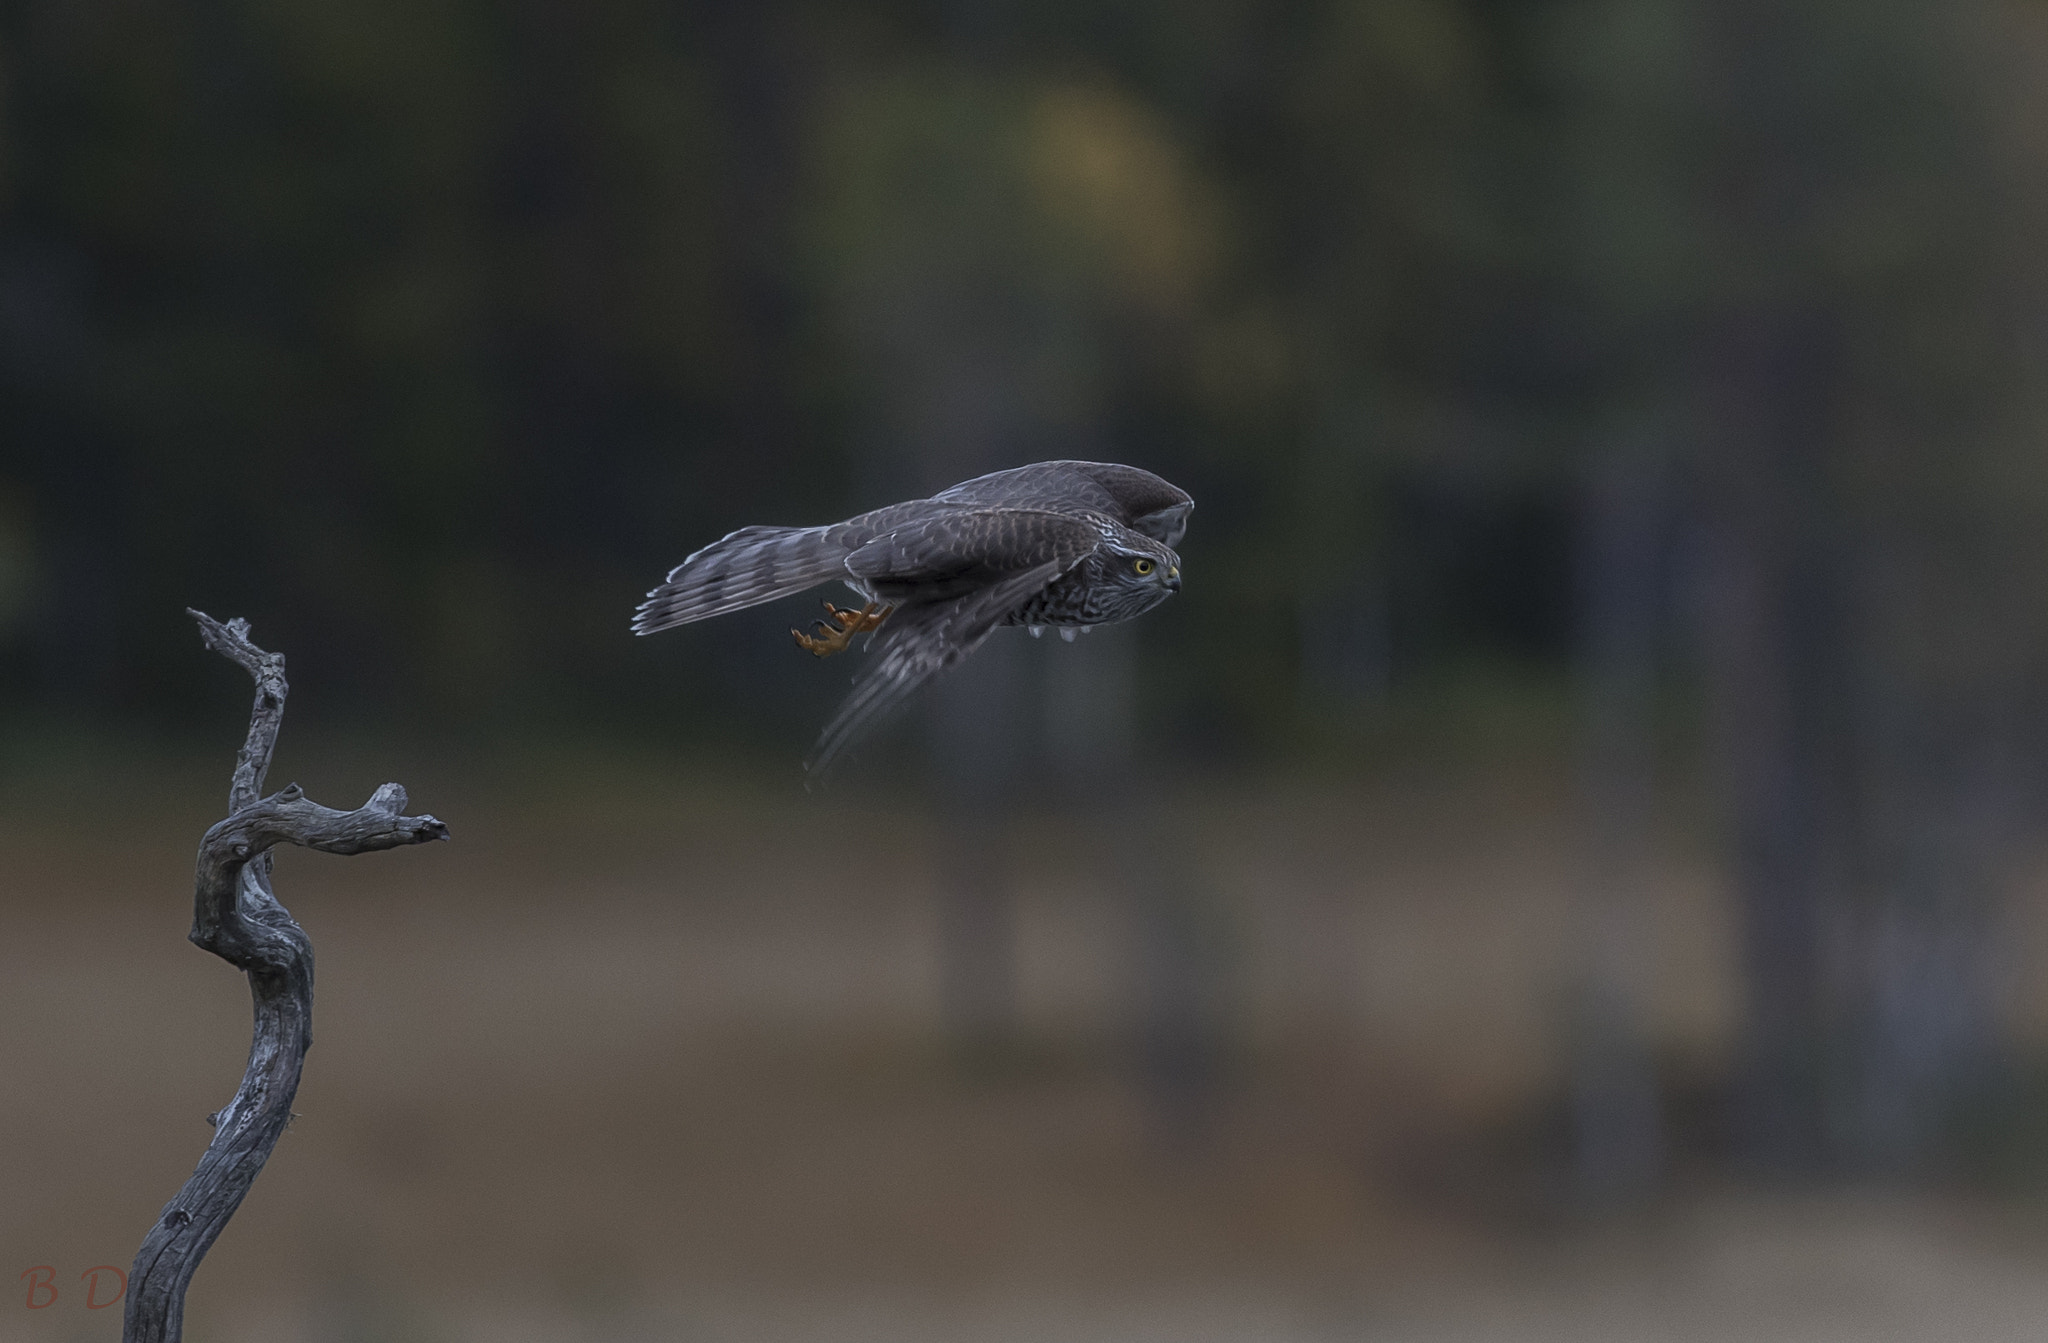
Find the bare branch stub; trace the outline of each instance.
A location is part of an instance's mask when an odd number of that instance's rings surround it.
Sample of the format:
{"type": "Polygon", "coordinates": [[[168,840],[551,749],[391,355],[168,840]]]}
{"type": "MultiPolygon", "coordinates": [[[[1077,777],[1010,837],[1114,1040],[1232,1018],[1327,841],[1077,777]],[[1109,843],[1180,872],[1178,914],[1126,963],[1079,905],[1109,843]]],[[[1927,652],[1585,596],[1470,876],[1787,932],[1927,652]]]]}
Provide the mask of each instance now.
{"type": "Polygon", "coordinates": [[[175,1343],[181,1337],[184,1300],[193,1273],[248,1191],[288,1122],[311,1037],[313,958],[311,942],[270,890],[269,850],[282,843],[347,855],[447,838],[447,827],[431,815],[405,816],[406,791],[394,782],[381,786],[362,807],[343,813],[312,802],[295,783],[267,797],[260,796],[288,695],[283,655],[264,652],[249,641],[247,621],[221,622],[192,610],[205,644],[249,671],[256,687],[250,727],[230,784],[230,815],[207,831],[198,851],[192,941],[248,973],[256,1024],[244,1079],[231,1103],[210,1118],[215,1133],[197,1168],[149,1231],[130,1272],[123,1343],[175,1343]]]}

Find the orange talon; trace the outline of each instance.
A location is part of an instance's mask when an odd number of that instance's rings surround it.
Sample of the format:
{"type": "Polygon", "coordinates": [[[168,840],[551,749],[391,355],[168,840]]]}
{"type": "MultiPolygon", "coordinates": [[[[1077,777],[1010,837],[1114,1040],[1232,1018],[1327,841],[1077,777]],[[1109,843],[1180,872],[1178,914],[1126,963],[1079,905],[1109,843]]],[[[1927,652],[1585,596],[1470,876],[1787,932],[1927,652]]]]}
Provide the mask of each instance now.
{"type": "Polygon", "coordinates": [[[855,635],[875,629],[893,609],[880,607],[874,602],[867,603],[860,611],[838,608],[829,602],[824,602],[827,620],[814,623],[815,634],[808,635],[793,627],[791,632],[797,645],[819,658],[845,651],[855,635]]]}

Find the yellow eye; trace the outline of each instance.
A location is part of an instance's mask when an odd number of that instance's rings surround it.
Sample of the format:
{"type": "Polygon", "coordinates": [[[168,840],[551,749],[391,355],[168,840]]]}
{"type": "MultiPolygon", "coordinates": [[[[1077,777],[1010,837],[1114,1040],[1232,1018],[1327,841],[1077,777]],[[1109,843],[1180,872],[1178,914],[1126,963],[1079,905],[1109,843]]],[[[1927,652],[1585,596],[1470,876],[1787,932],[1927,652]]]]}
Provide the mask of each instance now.
{"type": "Polygon", "coordinates": [[[1148,558],[1137,558],[1133,564],[1134,572],[1140,576],[1148,575],[1155,569],[1155,562],[1148,558]]]}

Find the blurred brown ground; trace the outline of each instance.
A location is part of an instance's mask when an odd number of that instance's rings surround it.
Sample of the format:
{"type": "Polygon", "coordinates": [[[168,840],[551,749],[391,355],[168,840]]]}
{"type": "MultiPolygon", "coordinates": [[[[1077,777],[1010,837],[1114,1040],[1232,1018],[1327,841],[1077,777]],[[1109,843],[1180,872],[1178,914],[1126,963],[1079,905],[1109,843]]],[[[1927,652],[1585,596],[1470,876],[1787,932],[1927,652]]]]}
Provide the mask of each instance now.
{"type": "MultiPolygon", "coordinates": [[[[677,1338],[681,1339],[2034,1338],[2048,1318],[2047,1238],[2026,1209],[1948,1194],[1803,1198],[1693,1187],[1623,1223],[1532,1217],[1496,1141],[1557,1089],[1580,875],[1566,778],[1543,766],[1391,772],[1369,784],[1293,780],[1176,789],[1170,810],[1228,930],[1228,1034],[1207,1137],[1165,1142],[1129,1066],[1128,915],[1089,851],[1035,859],[1051,815],[1025,816],[1010,837],[1020,896],[1019,1042],[1000,1056],[964,1061],[946,1047],[939,1019],[930,821],[902,801],[590,758],[406,771],[309,747],[277,769],[331,805],[352,805],[388,774],[454,828],[451,845],[350,859],[284,853],[276,886],[319,952],[316,1036],[292,1131],[196,1279],[190,1314],[194,1339],[677,1338]]],[[[0,1307],[0,1340],[113,1338],[118,1311],[86,1312],[77,1275],[92,1264],[127,1265],[144,1227],[188,1172],[244,1061],[249,999],[238,975],[185,943],[191,853],[226,789],[224,752],[115,772],[86,764],[14,787],[0,820],[0,1127],[14,1143],[0,1185],[0,1269],[53,1264],[66,1297],[47,1311],[0,1307]]],[[[1650,1024],[1661,1053],[1710,1067],[1725,1047],[1733,1009],[1730,928],[1706,849],[1672,827],[1645,886],[1650,1024]]],[[[2042,938],[2016,927],[2017,961],[2042,938]]]]}

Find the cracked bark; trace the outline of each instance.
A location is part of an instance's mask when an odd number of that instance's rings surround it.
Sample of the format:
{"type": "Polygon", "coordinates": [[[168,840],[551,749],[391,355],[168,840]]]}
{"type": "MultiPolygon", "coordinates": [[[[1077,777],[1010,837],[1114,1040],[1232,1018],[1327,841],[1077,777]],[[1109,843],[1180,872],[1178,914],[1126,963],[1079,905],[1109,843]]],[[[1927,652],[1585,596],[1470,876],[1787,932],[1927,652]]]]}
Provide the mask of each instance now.
{"type": "Polygon", "coordinates": [[[399,784],[386,783],[355,811],[337,811],[312,802],[295,783],[267,797],[260,795],[288,695],[283,655],[264,652],[249,641],[247,621],[220,622],[191,610],[206,645],[248,671],[257,686],[249,729],[232,777],[228,817],[208,830],[197,853],[193,942],[247,973],[254,1004],[254,1033],[244,1079],[230,1104],[211,1117],[216,1132],[196,1170],[165,1208],[141,1246],[130,1273],[123,1343],[174,1343],[181,1338],[185,1295],[195,1270],[247,1193],[288,1123],[311,1036],[313,957],[311,942],[271,891],[269,850],[281,843],[348,855],[447,838],[447,827],[431,815],[405,816],[406,792],[399,784]]]}

